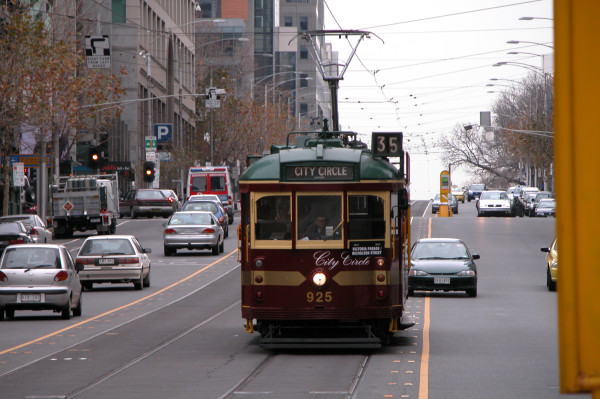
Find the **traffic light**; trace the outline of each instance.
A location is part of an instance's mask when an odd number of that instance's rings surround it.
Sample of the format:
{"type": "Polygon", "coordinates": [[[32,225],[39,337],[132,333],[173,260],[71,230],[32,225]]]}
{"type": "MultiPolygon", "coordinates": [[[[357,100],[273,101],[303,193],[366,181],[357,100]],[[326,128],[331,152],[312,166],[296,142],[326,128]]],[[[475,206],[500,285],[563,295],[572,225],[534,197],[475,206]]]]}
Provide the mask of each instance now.
{"type": "Polygon", "coordinates": [[[88,167],[93,170],[99,170],[101,167],[101,154],[98,148],[89,148],[88,159],[88,167]]]}
{"type": "Polygon", "coordinates": [[[155,178],[155,166],[154,162],[152,162],[146,161],[145,163],[144,161],[143,178],[144,182],[153,182],[155,178]]]}

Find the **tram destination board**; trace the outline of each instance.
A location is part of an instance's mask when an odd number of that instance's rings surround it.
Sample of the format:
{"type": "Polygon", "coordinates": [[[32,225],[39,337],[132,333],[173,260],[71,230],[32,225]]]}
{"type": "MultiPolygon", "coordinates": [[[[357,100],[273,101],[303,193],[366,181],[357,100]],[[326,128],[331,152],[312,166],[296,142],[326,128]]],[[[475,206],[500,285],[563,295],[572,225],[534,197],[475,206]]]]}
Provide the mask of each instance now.
{"type": "Polygon", "coordinates": [[[286,176],[288,181],[352,181],[354,178],[354,165],[347,165],[339,164],[337,165],[287,165],[286,168],[286,176]]]}
{"type": "Polygon", "coordinates": [[[403,149],[402,144],[403,136],[403,132],[373,132],[371,141],[373,157],[403,157],[403,149]]]}
{"type": "Polygon", "coordinates": [[[363,256],[383,256],[383,241],[372,241],[360,242],[356,241],[350,243],[351,255],[352,257],[363,256]]]}

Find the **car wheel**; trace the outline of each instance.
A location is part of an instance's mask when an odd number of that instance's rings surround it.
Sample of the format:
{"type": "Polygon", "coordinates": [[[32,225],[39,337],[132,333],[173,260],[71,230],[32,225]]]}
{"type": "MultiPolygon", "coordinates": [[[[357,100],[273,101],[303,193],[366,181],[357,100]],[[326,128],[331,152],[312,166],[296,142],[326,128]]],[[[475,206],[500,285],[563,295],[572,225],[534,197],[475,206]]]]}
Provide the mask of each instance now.
{"type": "Polygon", "coordinates": [[[85,290],[89,291],[92,290],[93,284],[92,282],[82,282],[82,289],[85,290]]]}
{"type": "Polygon", "coordinates": [[[408,290],[408,296],[414,296],[414,289],[410,288],[408,290]]]}
{"type": "Polygon", "coordinates": [[[478,211],[477,214],[478,217],[482,217],[483,215],[483,213],[478,211]]]}
{"type": "Polygon", "coordinates": [[[476,297],[477,295],[477,287],[473,287],[475,288],[468,289],[466,290],[466,294],[470,297],[476,297]]]}
{"type": "Polygon", "coordinates": [[[144,279],[143,282],[143,286],[146,287],[150,287],[150,270],[149,270],[147,275],[144,279]]]}
{"type": "Polygon", "coordinates": [[[0,309],[0,321],[3,321],[5,317],[5,310],[1,308],[0,309]]]}
{"type": "Polygon", "coordinates": [[[219,253],[223,253],[224,251],[224,240],[219,246],[219,253]]]}
{"type": "Polygon", "coordinates": [[[234,217],[232,214],[229,218],[229,224],[233,224],[234,222],[234,217]]]}
{"type": "Polygon", "coordinates": [[[549,291],[556,291],[556,282],[551,279],[550,271],[547,268],[547,286],[549,291]]]}
{"type": "Polygon", "coordinates": [[[228,226],[227,224],[224,232],[224,238],[227,238],[229,236],[228,231],[228,226]]]}
{"type": "Polygon", "coordinates": [[[135,290],[141,290],[143,289],[143,285],[144,281],[143,276],[139,276],[141,277],[135,282],[134,281],[134,286],[135,290]]]}
{"type": "Polygon", "coordinates": [[[218,243],[213,247],[212,248],[212,254],[215,255],[219,255],[219,245],[218,243]]]}
{"type": "Polygon", "coordinates": [[[139,216],[134,212],[133,208],[131,208],[130,215],[131,218],[135,219],[139,216]]]}
{"type": "Polygon", "coordinates": [[[77,317],[82,315],[82,292],[79,297],[79,300],[77,305],[76,308],[73,309],[73,316],[75,316],[77,317]]]}
{"type": "Polygon", "coordinates": [[[175,254],[176,253],[176,249],[174,248],[170,248],[166,246],[164,246],[164,255],[167,256],[171,256],[175,254]]]}
{"type": "Polygon", "coordinates": [[[13,309],[5,309],[4,311],[7,319],[12,319],[14,318],[15,310],[13,309]]]}
{"type": "Polygon", "coordinates": [[[69,298],[68,303],[62,308],[61,312],[61,316],[63,320],[69,320],[71,317],[71,298],[69,298]]]}

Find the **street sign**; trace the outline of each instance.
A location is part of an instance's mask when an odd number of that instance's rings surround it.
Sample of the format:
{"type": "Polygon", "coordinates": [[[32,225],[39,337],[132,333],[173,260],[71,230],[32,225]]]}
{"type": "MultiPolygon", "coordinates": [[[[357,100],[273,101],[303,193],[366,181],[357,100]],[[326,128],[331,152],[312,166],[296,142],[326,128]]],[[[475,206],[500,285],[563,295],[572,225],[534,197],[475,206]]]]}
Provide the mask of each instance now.
{"type": "Polygon", "coordinates": [[[85,36],[86,58],[87,67],[91,69],[107,69],[111,67],[109,35],[95,36],[87,36],[85,36]]]}
{"type": "Polygon", "coordinates": [[[22,187],[25,185],[24,170],[24,163],[20,162],[15,162],[17,163],[13,163],[13,185],[16,187],[22,187]]]}
{"type": "Polygon", "coordinates": [[[154,132],[158,143],[165,143],[173,141],[173,124],[169,123],[155,123],[154,126],[154,132]]]}
{"type": "Polygon", "coordinates": [[[220,108],[220,97],[218,91],[220,92],[222,90],[212,87],[207,89],[206,90],[207,96],[205,102],[205,106],[208,108],[220,108]]]}
{"type": "MultiPolygon", "coordinates": [[[[11,166],[16,162],[21,162],[25,165],[23,166],[29,168],[32,167],[39,167],[40,163],[40,159],[41,159],[39,154],[15,154],[13,155],[9,155],[9,161],[11,166]]],[[[52,166],[52,155],[46,155],[46,166],[50,169],[52,166]]],[[[0,159],[0,163],[4,166],[4,155],[0,159]]]]}
{"type": "Polygon", "coordinates": [[[156,136],[145,136],[145,147],[146,151],[156,151],[157,147],[157,141],[156,136]]]}
{"type": "Polygon", "coordinates": [[[152,151],[147,151],[146,154],[146,161],[154,162],[156,159],[156,152],[152,151]]]}

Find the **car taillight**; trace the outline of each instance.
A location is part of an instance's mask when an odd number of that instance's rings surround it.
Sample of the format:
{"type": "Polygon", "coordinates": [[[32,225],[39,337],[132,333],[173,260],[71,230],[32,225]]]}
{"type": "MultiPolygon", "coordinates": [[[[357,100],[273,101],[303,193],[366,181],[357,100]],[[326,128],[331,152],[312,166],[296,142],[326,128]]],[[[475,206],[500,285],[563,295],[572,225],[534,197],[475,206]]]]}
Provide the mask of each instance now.
{"type": "Polygon", "coordinates": [[[8,280],[7,276],[6,275],[6,274],[1,271],[0,272],[0,282],[7,282],[8,280]]]}
{"type": "Polygon", "coordinates": [[[223,224],[224,220],[225,219],[221,216],[220,218],[219,216],[219,223],[222,224],[223,224]]]}
{"type": "Polygon", "coordinates": [[[168,197],[168,201],[172,203],[174,202],[174,199],[172,197],[168,197]]]}
{"type": "Polygon", "coordinates": [[[119,264],[133,264],[140,263],[140,261],[139,257],[128,257],[124,258],[119,258],[118,260],[119,264]]]}
{"type": "Polygon", "coordinates": [[[39,232],[34,228],[32,228],[29,234],[32,235],[39,235],[39,232]]]}
{"type": "Polygon", "coordinates": [[[19,239],[9,240],[9,245],[18,244],[24,244],[25,242],[23,238],[17,238],[19,239]]]}
{"type": "Polygon", "coordinates": [[[94,263],[94,259],[90,258],[77,258],[76,261],[76,263],[84,264],[92,264],[94,263]]]}
{"type": "Polygon", "coordinates": [[[166,234],[177,234],[177,233],[174,229],[170,228],[167,229],[163,232],[166,234]]]}
{"type": "Polygon", "coordinates": [[[62,270],[56,274],[54,278],[54,281],[59,282],[59,281],[63,281],[68,279],[68,274],[66,271],[62,270]]]}
{"type": "Polygon", "coordinates": [[[203,233],[210,234],[216,233],[215,232],[215,230],[211,228],[208,228],[204,230],[203,233]]]}
{"type": "Polygon", "coordinates": [[[229,195],[228,197],[228,204],[231,205],[232,205],[232,199],[229,195]]]}

